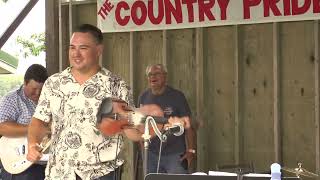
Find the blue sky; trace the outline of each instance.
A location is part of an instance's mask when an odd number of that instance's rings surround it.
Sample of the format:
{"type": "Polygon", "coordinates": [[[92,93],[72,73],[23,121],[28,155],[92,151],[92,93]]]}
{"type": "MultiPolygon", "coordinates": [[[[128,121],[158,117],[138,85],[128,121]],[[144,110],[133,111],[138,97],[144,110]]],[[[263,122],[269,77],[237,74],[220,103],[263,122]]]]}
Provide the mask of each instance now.
{"type": "MultiPolygon", "coordinates": [[[[45,31],[45,0],[39,0],[38,2],[23,21],[3,47],[1,49],[15,56],[19,59],[19,64],[16,74],[24,74],[25,70],[32,64],[37,63],[45,65],[45,52],[38,57],[31,57],[24,59],[21,55],[20,57],[19,48],[17,48],[16,39],[19,36],[26,37],[30,37],[31,34],[43,32],[45,31]]],[[[2,15],[0,19],[0,34],[2,34],[14,19],[27,3],[27,0],[10,0],[6,3],[0,2],[0,11],[2,15]]]]}

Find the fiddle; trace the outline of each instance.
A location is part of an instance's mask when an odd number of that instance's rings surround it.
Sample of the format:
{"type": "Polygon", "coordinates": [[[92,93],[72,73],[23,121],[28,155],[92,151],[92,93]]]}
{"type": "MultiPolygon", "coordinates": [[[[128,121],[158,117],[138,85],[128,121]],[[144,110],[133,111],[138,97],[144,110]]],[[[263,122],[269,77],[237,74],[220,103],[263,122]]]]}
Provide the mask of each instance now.
{"type": "MultiPolygon", "coordinates": [[[[97,114],[97,126],[101,133],[106,136],[111,136],[121,132],[125,128],[134,128],[143,133],[144,129],[144,123],[147,116],[151,116],[161,123],[157,123],[158,129],[161,131],[168,120],[164,118],[164,114],[161,108],[154,104],[142,106],[141,108],[133,108],[127,105],[127,103],[121,100],[109,98],[107,98],[102,101],[97,114]]],[[[154,132],[152,129],[150,134],[154,136],[154,132]]]]}

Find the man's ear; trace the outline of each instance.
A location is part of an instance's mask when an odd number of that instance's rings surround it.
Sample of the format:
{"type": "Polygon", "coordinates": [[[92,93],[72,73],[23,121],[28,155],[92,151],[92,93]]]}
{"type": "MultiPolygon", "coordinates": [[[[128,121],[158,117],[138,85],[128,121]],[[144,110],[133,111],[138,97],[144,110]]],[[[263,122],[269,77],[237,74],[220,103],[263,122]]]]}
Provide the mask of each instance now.
{"type": "Polygon", "coordinates": [[[98,48],[98,56],[101,56],[103,52],[104,45],[103,44],[99,44],[97,48],[98,48]]]}
{"type": "Polygon", "coordinates": [[[24,81],[24,86],[26,86],[28,84],[29,80],[28,81],[24,81]]]}

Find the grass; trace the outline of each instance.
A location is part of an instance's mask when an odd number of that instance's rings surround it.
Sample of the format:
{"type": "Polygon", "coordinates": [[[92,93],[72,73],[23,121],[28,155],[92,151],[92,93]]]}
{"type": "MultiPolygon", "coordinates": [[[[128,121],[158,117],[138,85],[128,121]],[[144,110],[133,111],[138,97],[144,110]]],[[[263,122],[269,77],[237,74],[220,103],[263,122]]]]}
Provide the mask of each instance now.
{"type": "Polygon", "coordinates": [[[6,74],[1,74],[0,77],[0,87],[1,85],[0,92],[0,97],[1,97],[5,95],[9,92],[13,90],[14,89],[18,88],[19,86],[23,84],[23,77],[22,75],[6,74]]]}

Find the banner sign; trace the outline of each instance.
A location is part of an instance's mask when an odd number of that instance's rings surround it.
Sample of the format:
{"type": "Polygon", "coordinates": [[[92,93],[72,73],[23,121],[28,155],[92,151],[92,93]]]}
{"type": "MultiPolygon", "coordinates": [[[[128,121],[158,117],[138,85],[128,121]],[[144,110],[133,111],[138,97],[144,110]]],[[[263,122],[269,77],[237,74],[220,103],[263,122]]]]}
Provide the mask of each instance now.
{"type": "Polygon", "coordinates": [[[98,26],[104,32],[114,32],[137,31],[154,30],[173,29],[190,28],[242,24],[248,24],[272,22],[312,20],[320,19],[320,0],[97,0],[97,20],[98,26]]]}

